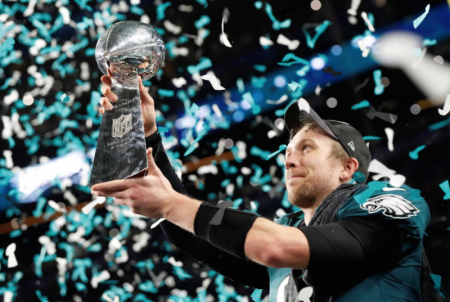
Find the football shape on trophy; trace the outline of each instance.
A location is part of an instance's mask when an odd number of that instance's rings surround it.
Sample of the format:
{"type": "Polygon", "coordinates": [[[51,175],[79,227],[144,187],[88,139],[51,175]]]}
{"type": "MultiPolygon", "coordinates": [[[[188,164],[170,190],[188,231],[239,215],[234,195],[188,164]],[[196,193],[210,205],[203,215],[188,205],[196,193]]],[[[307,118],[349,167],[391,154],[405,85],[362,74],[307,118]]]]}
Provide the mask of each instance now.
{"type": "Polygon", "coordinates": [[[94,184],[112,180],[129,178],[146,170],[148,166],[146,151],[145,138],[140,96],[138,75],[144,81],[153,77],[163,65],[165,58],[165,47],[162,38],[152,26],[138,21],[122,21],[114,24],[102,34],[96,45],[95,56],[98,66],[103,73],[111,77],[112,81],[111,91],[118,96],[118,100],[113,104],[113,109],[104,113],[101,123],[89,186],[91,188],[94,184]]]}

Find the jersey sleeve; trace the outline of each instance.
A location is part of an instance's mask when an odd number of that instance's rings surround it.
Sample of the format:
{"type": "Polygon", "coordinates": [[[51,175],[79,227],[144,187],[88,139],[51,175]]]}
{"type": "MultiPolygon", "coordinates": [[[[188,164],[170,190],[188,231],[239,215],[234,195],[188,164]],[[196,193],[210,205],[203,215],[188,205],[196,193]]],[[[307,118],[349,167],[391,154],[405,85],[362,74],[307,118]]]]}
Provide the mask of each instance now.
{"type": "Polygon", "coordinates": [[[402,230],[406,237],[418,239],[422,239],[430,219],[430,213],[428,205],[418,190],[413,189],[406,185],[396,188],[391,186],[386,182],[375,181],[370,183],[365,187],[358,191],[348,200],[346,201],[337,213],[336,221],[349,217],[360,216],[368,216],[385,220],[394,221],[396,226],[402,230]]]}

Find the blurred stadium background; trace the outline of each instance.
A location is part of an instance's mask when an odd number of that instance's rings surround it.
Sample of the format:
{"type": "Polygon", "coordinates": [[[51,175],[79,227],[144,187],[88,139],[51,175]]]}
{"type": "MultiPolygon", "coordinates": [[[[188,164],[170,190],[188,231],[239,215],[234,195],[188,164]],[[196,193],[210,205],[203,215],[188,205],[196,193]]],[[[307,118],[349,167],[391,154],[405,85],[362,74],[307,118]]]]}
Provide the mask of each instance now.
{"type": "MultiPolygon", "coordinates": [[[[414,50],[419,65],[425,54],[444,67],[450,56],[450,10],[447,1],[388,1],[384,0],[342,1],[212,1],[208,0],[182,1],[23,0],[0,2],[0,103],[1,107],[0,174],[0,299],[10,301],[251,301],[252,289],[227,279],[193,260],[166,241],[159,227],[150,228],[155,221],[136,216],[111,200],[94,200],[87,186],[101,118],[98,112],[102,76],[93,55],[98,37],[114,23],[123,20],[135,20],[152,24],[162,36],[167,48],[165,65],[155,77],[145,83],[156,102],[158,125],[171,161],[191,196],[214,203],[224,199],[233,200],[235,208],[252,211],[269,218],[295,210],[286,199],[283,177],[283,152],[267,160],[267,156],[289,141],[281,119],[288,104],[301,97],[305,98],[322,118],[346,121],[359,129],[369,144],[373,159],[406,178],[406,184],[421,191],[429,205],[432,216],[424,243],[437,285],[446,298],[450,293],[450,233],[449,214],[450,118],[437,112],[445,102],[430,102],[403,71],[379,66],[369,54],[380,36],[389,31],[402,30],[419,34],[424,45],[414,50]],[[199,77],[212,72],[225,90],[215,90],[210,82],[199,77]],[[92,202],[98,203],[93,210],[82,212],[82,208],[92,202]],[[373,110],[388,114],[373,117],[373,110]],[[413,22],[425,16],[417,27],[413,22]]],[[[267,299],[267,291],[254,301],[267,299]]]]}

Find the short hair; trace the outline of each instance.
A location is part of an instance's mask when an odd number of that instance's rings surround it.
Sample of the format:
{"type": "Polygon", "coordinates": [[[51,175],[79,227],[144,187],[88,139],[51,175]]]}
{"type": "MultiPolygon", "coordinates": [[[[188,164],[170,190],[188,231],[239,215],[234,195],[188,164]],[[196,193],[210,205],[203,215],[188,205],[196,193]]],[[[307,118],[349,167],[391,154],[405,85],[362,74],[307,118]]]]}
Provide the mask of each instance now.
{"type": "Polygon", "coordinates": [[[293,138],[302,128],[306,128],[306,130],[311,130],[317,133],[323,134],[327,136],[331,139],[331,150],[329,156],[331,158],[342,162],[343,163],[347,163],[350,159],[349,155],[344,148],[341,143],[333,138],[328,134],[314,122],[302,124],[301,125],[294,127],[290,129],[290,140],[294,139],[293,138]]]}

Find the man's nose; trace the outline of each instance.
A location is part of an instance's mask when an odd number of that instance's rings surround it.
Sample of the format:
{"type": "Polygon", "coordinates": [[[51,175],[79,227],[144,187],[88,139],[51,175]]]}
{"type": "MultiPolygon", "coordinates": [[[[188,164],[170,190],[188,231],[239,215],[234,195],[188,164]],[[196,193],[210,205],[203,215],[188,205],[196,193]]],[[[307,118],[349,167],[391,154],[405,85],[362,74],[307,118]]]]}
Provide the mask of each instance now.
{"type": "Polygon", "coordinates": [[[298,166],[298,163],[292,155],[288,155],[290,156],[287,156],[284,165],[285,163],[285,168],[287,169],[292,168],[296,168],[294,167],[298,166]]]}

